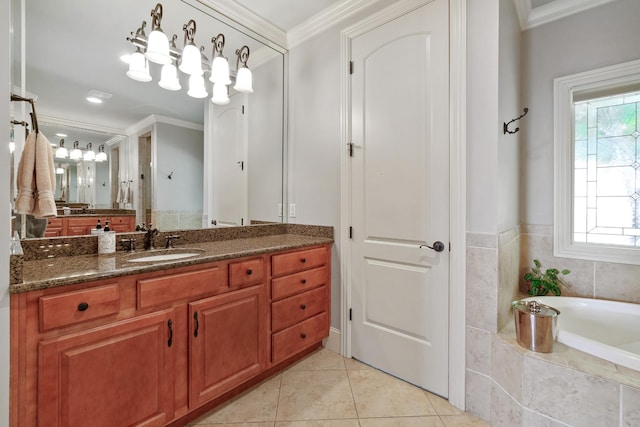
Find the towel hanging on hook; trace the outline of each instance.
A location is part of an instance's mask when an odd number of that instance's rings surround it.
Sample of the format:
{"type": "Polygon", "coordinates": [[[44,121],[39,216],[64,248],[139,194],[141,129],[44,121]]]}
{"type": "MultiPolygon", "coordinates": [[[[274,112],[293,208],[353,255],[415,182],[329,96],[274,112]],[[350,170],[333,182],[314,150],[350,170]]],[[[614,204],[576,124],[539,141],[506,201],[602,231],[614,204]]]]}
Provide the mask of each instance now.
{"type": "Polygon", "coordinates": [[[517,133],[520,129],[521,128],[517,127],[512,131],[508,129],[508,126],[512,123],[519,120],[525,116],[528,112],[528,108],[526,106],[523,110],[523,114],[512,120],[507,123],[503,123],[503,134],[513,134],[517,133]]]}

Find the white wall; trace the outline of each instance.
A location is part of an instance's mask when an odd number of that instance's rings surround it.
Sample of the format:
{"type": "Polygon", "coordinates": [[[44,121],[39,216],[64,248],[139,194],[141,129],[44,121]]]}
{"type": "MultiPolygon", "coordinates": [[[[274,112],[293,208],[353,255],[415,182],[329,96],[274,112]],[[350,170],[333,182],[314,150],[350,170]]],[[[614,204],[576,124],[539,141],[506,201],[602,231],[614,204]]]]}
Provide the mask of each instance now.
{"type": "Polygon", "coordinates": [[[172,210],[195,211],[202,211],[203,180],[204,136],[202,131],[189,129],[158,122],[156,126],[156,136],[155,147],[156,153],[154,166],[156,177],[155,186],[153,190],[156,200],[156,209],[162,211],[172,210]],[[172,179],[167,178],[172,171],[172,179]]]}
{"type": "MultiPolygon", "coordinates": [[[[0,156],[4,162],[4,167],[0,167],[0,181],[6,185],[0,185],[0,200],[5,200],[0,205],[5,207],[0,208],[0,241],[5,243],[0,245],[0,388],[0,426],[9,426],[9,373],[10,359],[9,355],[10,341],[9,325],[10,321],[9,298],[8,288],[9,284],[9,243],[10,233],[9,184],[10,177],[7,162],[9,158],[8,139],[5,135],[1,140],[0,150],[6,154],[0,156]]],[[[0,57],[5,58],[0,64],[0,99],[4,100],[0,105],[0,116],[6,121],[9,117],[9,100],[11,90],[10,63],[6,58],[11,58],[10,37],[11,21],[10,2],[3,0],[0,4],[0,28],[5,28],[0,33],[0,57]]],[[[7,123],[1,128],[7,130],[7,123]]]]}
{"type": "Polygon", "coordinates": [[[498,186],[498,139],[501,132],[498,110],[499,44],[499,0],[486,0],[481,2],[474,0],[467,0],[467,165],[467,231],[490,233],[495,234],[497,230],[498,186]]]}
{"type": "Polygon", "coordinates": [[[599,7],[525,31],[522,36],[523,74],[523,104],[531,109],[522,127],[524,152],[521,219],[524,224],[553,225],[553,78],[640,58],[640,0],[618,0],[599,7]]]}

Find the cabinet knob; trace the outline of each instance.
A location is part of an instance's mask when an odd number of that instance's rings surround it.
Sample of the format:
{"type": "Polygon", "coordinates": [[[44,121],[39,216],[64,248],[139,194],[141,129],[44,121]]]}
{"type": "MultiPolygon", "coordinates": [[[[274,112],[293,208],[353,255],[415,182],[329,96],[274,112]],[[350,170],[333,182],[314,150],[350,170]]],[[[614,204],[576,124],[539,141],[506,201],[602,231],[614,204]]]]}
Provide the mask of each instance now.
{"type": "Polygon", "coordinates": [[[253,272],[252,269],[248,269],[247,271],[247,275],[252,275],[253,272]]]}
{"type": "Polygon", "coordinates": [[[302,279],[301,282],[302,284],[306,284],[307,282],[307,280],[306,279],[302,279]]]}
{"type": "Polygon", "coordinates": [[[305,339],[306,338],[306,334],[305,333],[301,333],[300,335],[301,339],[305,339]]]}
{"type": "Polygon", "coordinates": [[[302,263],[306,263],[307,259],[306,261],[306,258],[302,258],[301,261],[302,263]]]}
{"type": "Polygon", "coordinates": [[[77,307],[78,311],[82,312],[85,311],[89,308],[89,304],[86,302],[81,302],[77,307]]]}
{"type": "Polygon", "coordinates": [[[303,304],[299,307],[303,310],[307,309],[306,308],[306,305],[304,304],[303,304]]]}

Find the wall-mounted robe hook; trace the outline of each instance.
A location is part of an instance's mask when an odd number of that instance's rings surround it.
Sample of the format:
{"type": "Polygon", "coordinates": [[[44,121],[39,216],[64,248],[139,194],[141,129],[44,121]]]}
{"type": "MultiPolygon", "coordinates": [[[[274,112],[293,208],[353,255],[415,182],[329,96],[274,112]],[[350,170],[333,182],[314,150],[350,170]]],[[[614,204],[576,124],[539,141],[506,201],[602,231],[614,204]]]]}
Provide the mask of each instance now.
{"type": "Polygon", "coordinates": [[[174,172],[172,170],[171,172],[168,176],[168,179],[172,179],[172,176],[174,172]]]}
{"type": "Polygon", "coordinates": [[[520,129],[521,128],[517,127],[512,131],[508,129],[508,126],[512,123],[524,117],[528,112],[528,108],[525,107],[523,110],[523,114],[512,120],[507,123],[503,123],[503,134],[513,134],[517,133],[520,129]]]}

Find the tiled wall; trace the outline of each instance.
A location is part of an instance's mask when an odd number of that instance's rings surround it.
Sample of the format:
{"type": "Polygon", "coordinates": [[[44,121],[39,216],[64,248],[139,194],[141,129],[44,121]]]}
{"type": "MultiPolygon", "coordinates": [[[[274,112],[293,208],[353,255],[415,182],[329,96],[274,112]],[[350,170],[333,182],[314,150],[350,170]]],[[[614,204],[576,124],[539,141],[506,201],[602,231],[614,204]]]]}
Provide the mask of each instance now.
{"type": "Polygon", "coordinates": [[[156,228],[162,231],[169,230],[194,229],[202,228],[202,211],[185,211],[172,210],[168,211],[152,211],[152,222],[156,228]]]}
{"type": "Polygon", "coordinates": [[[467,233],[466,363],[466,409],[490,421],[492,426],[617,425],[640,425],[640,373],[633,371],[619,377],[617,366],[593,357],[558,344],[551,355],[546,358],[519,347],[515,341],[511,308],[511,302],[521,297],[525,290],[521,278],[530,267],[534,258],[539,259],[545,267],[567,268],[571,270],[564,295],[591,297],[640,302],[640,267],[618,264],[553,257],[553,230],[551,226],[524,225],[499,234],[467,233]],[[604,393],[610,393],[606,399],[598,397],[604,393]],[[603,372],[601,363],[608,364],[603,372]],[[565,391],[574,390],[575,396],[565,391]]]}

